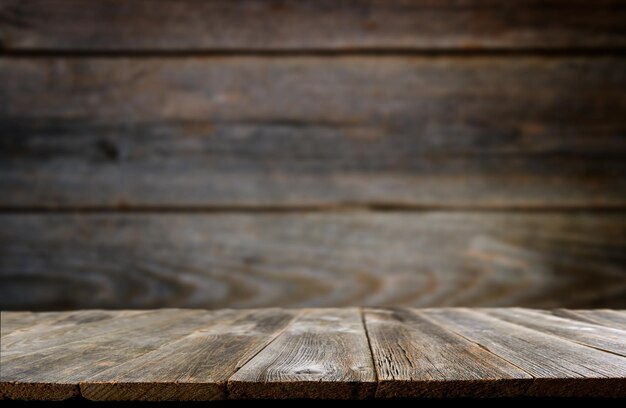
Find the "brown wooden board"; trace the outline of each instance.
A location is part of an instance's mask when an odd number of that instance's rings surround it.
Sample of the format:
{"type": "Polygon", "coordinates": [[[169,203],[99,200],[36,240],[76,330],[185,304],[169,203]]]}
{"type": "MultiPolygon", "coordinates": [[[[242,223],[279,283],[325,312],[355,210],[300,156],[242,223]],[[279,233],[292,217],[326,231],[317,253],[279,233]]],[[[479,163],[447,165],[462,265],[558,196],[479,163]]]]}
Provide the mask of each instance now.
{"type": "MultiPolygon", "coordinates": [[[[34,329],[31,339],[11,348],[19,353],[6,354],[4,340],[1,347],[0,397],[21,400],[57,400],[79,397],[95,400],[200,401],[230,398],[320,398],[347,399],[400,397],[553,396],[626,396],[626,357],[592,347],[605,347],[615,329],[551,316],[546,312],[498,309],[377,309],[335,309],[159,310],[132,314],[128,311],[109,312],[113,317],[82,324],[88,336],[71,329],[44,348],[35,340],[42,335],[34,329]],[[576,336],[570,332],[573,323],[579,329],[594,327],[609,335],[602,344],[589,334],[576,336]],[[505,321],[504,317],[517,320],[524,316],[534,316],[533,326],[505,321]]],[[[68,326],[68,321],[92,319],[97,311],[76,311],[57,315],[57,326],[47,314],[32,314],[39,318],[31,327],[47,327],[54,333],[68,326]]],[[[24,312],[3,312],[4,321],[24,320],[24,312]]]]}
{"type": "Polygon", "coordinates": [[[512,309],[489,309],[481,310],[485,313],[503,320],[546,333],[558,336],[574,342],[626,357],[626,331],[615,328],[610,328],[598,325],[585,323],[553,316],[546,312],[517,308],[512,309]]]}
{"type": "Polygon", "coordinates": [[[27,330],[32,326],[43,320],[47,322],[53,322],[60,316],[54,312],[43,313],[21,312],[14,312],[10,313],[4,312],[0,312],[0,336],[4,337],[4,336],[12,333],[17,330],[27,330]]]}
{"type": "Polygon", "coordinates": [[[384,310],[376,309],[366,309],[364,317],[376,368],[378,381],[376,396],[383,398],[438,397],[474,397],[515,396],[522,395],[533,379],[529,374],[472,342],[425,317],[414,311],[403,309],[384,310]]]}
{"type": "MultiPolygon", "coordinates": [[[[65,325],[61,324],[48,327],[44,326],[38,331],[36,325],[33,331],[16,331],[2,338],[2,345],[3,359],[6,360],[14,356],[23,354],[25,350],[32,352],[56,346],[70,340],[74,341],[92,338],[101,334],[104,326],[108,332],[120,329],[125,330],[130,323],[136,326],[142,324],[148,325],[153,324],[155,317],[162,318],[177,313],[173,310],[156,312],[155,311],[141,312],[135,311],[109,312],[105,318],[93,321],[88,318],[84,320],[79,318],[65,325]]],[[[91,312],[85,312],[88,316],[91,312]]]]}
{"type": "Polygon", "coordinates": [[[622,311],[603,309],[593,310],[579,310],[557,309],[550,312],[554,315],[576,320],[602,325],[608,327],[619,329],[626,330],[626,314],[622,311]]]}
{"type": "Polygon", "coordinates": [[[273,340],[293,319],[296,312],[274,309],[258,310],[228,311],[222,318],[195,331],[180,339],[82,381],[80,386],[82,395],[91,400],[140,400],[147,401],[186,400],[213,400],[226,398],[226,383],[228,378],[273,340]]]}
{"type": "Polygon", "coordinates": [[[626,358],[566,340],[561,337],[507,322],[491,316],[483,312],[467,309],[431,309],[420,312],[435,322],[460,335],[502,358],[536,378],[525,393],[532,396],[587,396],[626,397],[626,358]]]}
{"type": "Polygon", "coordinates": [[[266,398],[275,399],[298,398],[355,399],[373,397],[376,387],[376,377],[368,342],[360,311],[354,307],[343,309],[313,309],[303,310],[292,324],[283,331],[279,337],[237,371],[228,381],[228,390],[229,398],[266,398]]]}
{"type": "Polygon", "coordinates": [[[187,310],[154,311],[143,315],[124,316],[120,311],[120,319],[105,320],[100,323],[90,326],[89,338],[78,332],[70,331],[59,337],[45,348],[38,347],[35,342],[25,342],[13,348],[7,353],[3,345],[2,356],[3,366],[0,390],[7,398],[22,400],[61,400],[80,395],[78,384],[85,379],[149,352],[201,328],[216,318],[206,311],[187,310]]]}
{"type": "Polygon", "coordinates": [[[626,97],[626,60],[619,57],[409,57],[389,56],[307,57],[69,58],[0,58],[0,103],[0,191],[0,208],[112,208],[193,209],[216,208],[331,208],[344,205],[383,208],[531,208],[609,208],[626,206],[626,142],[626,97]]]}
{"type": "Polygon", "coordinates": [[[309,50],[433,50],[554,49],[623,48],[626,44],[626,15],[622,1],[604,0],[590,2],[582,0],[511,0],[504,2],[485,0],[458,1],[402,0],[287,0],[199,1],[91,0],[87,7],[81,0],[1,0],[0,5],[0,31],[3,35],[1,46],[10,51],[34,50],[57,51],[192,51],[233,50],[245,51],[282,50],[304,51],[309,50]]]}
{"type": "Polygon", "coordinates": [[[377,306],[392,305],[423,307],[448,306],[607,307],[626,307],[626,286],[624,260],[626,237],[626,218],[623,213],[542,214],[454,212],[410,213],[337,212],[329,213],[246,214],[114,214],[0,215],[0,297],[4,310],[99,308],[197,307],[201,308],[266,307],[278,304],[289,307],[377,306]]]}

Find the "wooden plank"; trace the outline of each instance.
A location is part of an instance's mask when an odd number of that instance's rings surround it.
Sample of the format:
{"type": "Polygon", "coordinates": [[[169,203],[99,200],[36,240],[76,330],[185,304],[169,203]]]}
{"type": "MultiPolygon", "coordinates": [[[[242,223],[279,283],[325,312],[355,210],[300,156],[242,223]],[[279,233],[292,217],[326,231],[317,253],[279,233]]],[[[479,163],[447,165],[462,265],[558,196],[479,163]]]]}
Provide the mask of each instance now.
{"type": "Polygon", "coordinates": [[[88,311],[60,312],[41,312],[37,313],[29,312],[13,312],[9,313],[5,312],[1,312],[1,327],[2,337],[12,335],[5,340],[10,343],[21,336],[31,338],[38,333],[48,335],[50,330],[57,329],[70,330],[75,326],[99,321],[109,319],[117,315],[117,312],[100,310],[90,310],[88,311]]]}
{"type": "Polygon", "coordinates": [[[266,307],[278,304],[288,307],[334,307],[346,305],[384,306],[389,304],[416,307],[455,306],[594,307],[626,307],[625,272],[626,218],[623,213],[502,213],[454,212],[404,213],[338,212],[330,213],[244,214],[39,214],[0,214],[0,297],[3,310],[55,309],[70,304],[77,308],[146,308],[179,306],[189,308],[266,307]]]}
{"type": "Polygon", "coordinates": [[[487,0],[458,1],[400,0],[352,0],[339,2],[331,0],[298,0],[276,1],[250,0],[234,1],[224,0],[199,2],[190,0],[152,2],[148,0],[91,0],[88,8],[79,0],[1,0],[0,5],[0,30],[3,34],[2,45],[7,50],[118,51],[285,50],[365,50],[396,49],[419,50],[547,49],[556,48],[573,49],[625,47],[626,43],[626,17],[622,1],[602,0],[591,3],[580,0],[552,0],[544,1],[512,0],[504,4],[487,0]]]}
{"type": "Polygon", "coordinates": [[[545,312],[516,308],[512,309],[486,309],[482,312],[509,322],[521,325],[525,327],[562,337],[568,340],[588,346],[620,355],[626,357],[626,331],[615,328],[609,328],[593,324],[584,323],[569,319],[565,319],[551,315],[545,312]]]}
{"type": "Polygon", "coordinates": [[[416,312],[405,309],[384,310],[368,309],[365,313],[365,322],[376,367],[378,382],[376,396],[383,398],[438,397],[472,397],[517,396],[523,394],[533,380],[530,375],[473,343],[416,312]]]}
{"type": "Polygon", "coordinates": [[[376,377],[367,338],[360,311],[354,307],[343,309],[311,309],[302,311],[294,322],[282,332],[280,336],[236,372],[228,381],[229,398],[265,398],[276,399],[299,398],[352,399],[373,398],[376,387],[376,377]]]}
{"type": "MultiPolygon", "coordinates": [[[[22,330],[36,323],[37,319],[37,314],[30,312],[0,312],[0,336],[4,336],[9,334],[17,330],[22,330]]],[[[49,319],[54,321],[54,318],[50,316],[49,319]]],[[[42,316],[42,318],[47,319],[42,316]]]]}
{"type": "Polygon", "coordinates": [[[105,371],[81,382],[81,393],[85,398],[93,400],[140,400],[147,401],[182,400],[216,400],[225,398],[226,382],[231,375],[277,336],[293,319],[297,312],[275,309],[253,311],[247,310],[229,312],[221,319],[198,330],[179,340],[105,371]]]}
{"type": "Polygon", "coordinates": [[[626,205],[626,145],[622,136],[626,131],[626,101],[621,90],[626,88],[626,60],[618,57],[578,58],[498,57],[354,57],[63,58],[1,58],[0,64],[0,99],[11,102],[0,105],[0,190],[12,192],[0,196],[0,207],[59,208],[204,208],[211,207],[268,208],[345,205],[474,208],[573,208],[622,207],[626,205]]]}
{"type": "MultiPolygon", "coordinates": [[[[176,314],[174,310],[156,312],[152,311],[148,312],[131,311],[115,312],[109,312],[105,319],[91,320],[86,316],[85,321],[79,318],[65,325],[61,324],[57,326],[56,324],[46,327],[45,325],[39,330],[35,329],[31,331],[16,331],[2,338],[2,356],[5,361],[12,357],[23,354],[25,350],[32,352],[56,346],[61,343],[92,338],[101,335],[105,325],[108,332],[125,329],[131,321],[137,328],[140,324],[149,325],[154,323],[155,316],[163,317],[169,314],[176,314]]],[[[83,314],[90,315],[90,312],[79,312],[83,314]]]]}
{"type": "Polygon", "coordinates": [[[210,313],[194,310],[168,310],[154,312],[144,315],[135,315],[129,319],[122,311],[118,313],[122,324],[117,324],[117,319],[104,320],[91,329],[91,337],[80,336],[73,332],[69,332],[47,348],[31,347],[32,343],[26,343],[9,355],[2,350],[3,369],[0,385],[0,390],[7,398],[22,400],[62,400],[80,395],[79,383],[101,372],[109,370],[120,364],[133,359],[189,334],[216,319],[221,313],[210,313]]]}
{"type": "Polygon", "coordinates": [[[626,358],[568,341],[560,337],[544,333],[494,318],[482,312],[465,309],[452,309],[444,310],[431,309],[421,312],[431,319],[506,360],[536,378],[526,392],[530,396],[590,396],[621,397],[626,396],[626,358]]]}
{"type": "Polygon", "coordinates": [[[623,312],[611,310],[578,310],[558,309],[550,312],[554,315],[581,321],[618,329],[626,330],[626,317],[623,312]]]}

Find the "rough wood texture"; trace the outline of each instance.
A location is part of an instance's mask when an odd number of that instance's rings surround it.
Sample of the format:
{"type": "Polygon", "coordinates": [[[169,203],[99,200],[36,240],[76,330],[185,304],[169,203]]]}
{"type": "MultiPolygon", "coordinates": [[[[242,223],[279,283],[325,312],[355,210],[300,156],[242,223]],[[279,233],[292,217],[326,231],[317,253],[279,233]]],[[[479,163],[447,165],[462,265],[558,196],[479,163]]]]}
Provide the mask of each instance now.
{"type": "Polygon", "coordinates": [[[431,309],[421,312],[433,321],[466,338],[523,370],[535,378],[526,392],[527,395],[540,396],[609,396],[622,397],[626,396],[626,358],[569,341],[557,336],[500,320],[483,312],[466,309],[431,309]]]}
{"type": "Polygon", "coordinates": [[[582,0],[509,0],[504,3],[490,0],[455,1],[405,0],[287,0],[200,1],[92,0],[87,7],[81,0],[1,0],[0,5],[0,27],[3,48],[10,50],[118,51],[285,50],[304,51],[309,50],[434,49],[479,50],[483,49],[618,48],[626,46],[626,14],[622,1],[604,0],[590,2],[582,0]]]}
{"type": "Polygon", "coordinates": [[[515,396],[523,394],[533,380],[530,375],[466,339],[414,311],[404,309],[384,310],[369,309],[365,311],[365,322],[377,371],[378,385],[376,396],[381,398],[392,397],[397,398],[420,397],[458,397],[515,396]]]}
{"type": "Polygon", "coordinates": [[[236,371],[274,339],[293,319],[295,313],[292,311],[269,309],[257,311],[227,311],[219,318],[204,327],[199,327],[186,337],[109,369],[99,374],[81,381],[81,391],[83,396],[92,400],[141,400],[145,401],[190,400],[206,401],[226,398],[226,382],[236,371]]]}
{"type": "Polygon", "coordinates": [[[562,337],[571,341],[602,350],[623,356],[626,356],[626,331],[615,328],[609,328],[593,324],[588,324],[569,319],[564,319],[545,313],[538,311],[522,309],[488,309],[483,311],[490,315],[509,322],[540,331],[562,337]]]}
{"type": "Polygon", "coordinates": [[[0,312],[0,336],[3,337],[16,331],[22,331],[31,330],[31,326],[41,326],[39,325],[47,326],[51,323],[55,322],[65,314],[62,312],[54,312],[40,313],[36,314],[31,312],[14,312],[10,313],[4,312],[0,312]]]}
{"type": "Polygon", "coordinates": [[[402,213],[341,212],[332,213],[248,214],[176,214],[0,215],[0,296],[5,310],[34,309],[191,307],[212,308],[228,307],[307,306],[450,306],[607,307],[626,307],[625,253],[626,219],[623,213],[597,214],[424,213],[402,213]]]}
{"type": "Polygon", "coordinates": [[[88,338],[81,332],[67,332],[57,337],[56,341],[45,348],[32,346],[34,342],[27,342],[19,347],[12,347],[5,351],[4,338],[2,357],[3,366],[2,373],[2,393],[10,399],[30,400],[34,399],[59,400],[80,395],[78,384],[94,375],[156,349],[163,345],[182,337],[210,322],[213,315],[202,311],[170,310],[150,313],[142,316],[125,317],[115,318],[111,321],[105,320],[92,326],[88,338]]]}
{"type": "Polygon", "coordinates": [[[601,325],[621,329],[626,331],[626,315],[623,311],[609,310],[576,310],[558,309],[551,312],[555,315],[563,317],[601,325]]]}
{"type": "Polygon", "coordinates": [[[228,382],[228,390],[230,398],[269,398],[273,399],[296,398],[358,399],[375,396],[376,377],[367,338],[359,309],[353,308],[346,309],[313,309],[302,311],[294,322],[272,343],[237,371],[228,382]]]}
{"type": "Polygon", "coordinates": [[[99,58],[8,58],[0,61],[0,100],[11,101],[0,105],[0,190],[12,193],[0,195],[0,207],[182,208],[220,206],[256,207],[356,205],[504,208],[626,207],[626,145],[622,136],[626,130],[626,60],[618,57],[577,58],[497,57],[361,57],[99,58]]]}
{"type": "MultiPolygon", "coordinates": [[[[106,316],[93,321],[89,313],[83,318],[79,313],[78,318],[66,325],[53,325],[49,327],[45,326],[38,330],[16,331],[2,338],[3,359],[10,358],[11,356],[23,354],[23,350],[27,349],[32,352],[54,347],[63,342],[69,336],[75,341],[89,338],[102,334],[103,327],[102,320],[115,319],[105,326],[108,331],[120,329],[125,330],[131,321],[137,326],[142,324],[147,325],[153,324],[155,312],[124,311],[119,313],[113,312],[106,312],[106,316]]],[[[158,313],[162,316],[175,312],[170,310],[158,313]]]]}
{"type": "MultiPolygon", "coordinates": [[[[577,343],[543,331],[544,327],[527,328],[489,315],[485,312],[467,309],[374,309],[333,309],[185,310],[154,311],[131,314],[127,311],[111,312],[112,318],[82,324],[92,334],[89,338],[76,331],[68,331],[47,348],[37,348],[37,341],[24,342],[18,354],[5,355],[5,342],[1,343],[0,397],[16,399],[60,400],[78,396],[94,400],[128,400],[161,401],[233,399],[244,398],[316,398],[455,397],[537,395],[564,396],[626,396],[626,358],[577,343]]],[[[59,327],[54,327],[48,314],[32,314],[40,325],[56,330],[64,328],[68,320],[90,320],[98,310],[57,315],[59,327]]],[[[552,318],[550,329],[570,330],[572,323],[570,319],[552,318]]],[[[517,316],[525,311],[499,309],[488,312],[504,316],[517,316]]],[[[23,321],[25,314],[6,312],[3,321],[23,321]]]]}

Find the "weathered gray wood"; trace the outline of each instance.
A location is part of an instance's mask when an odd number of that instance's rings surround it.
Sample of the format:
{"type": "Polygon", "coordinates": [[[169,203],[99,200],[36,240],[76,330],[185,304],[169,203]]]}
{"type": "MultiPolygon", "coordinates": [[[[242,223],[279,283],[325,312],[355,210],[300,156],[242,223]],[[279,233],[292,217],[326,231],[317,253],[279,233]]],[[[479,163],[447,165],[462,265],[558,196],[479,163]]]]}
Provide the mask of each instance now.
{"type": "Polygon", "coordinates": [[[176,400],[213,400],[225,398],[226,382],[233,373],[274,339],[293,319],[296,312],[274,309],[254,311],[234,311],[224,314],[223,318],[215,321],[177,341],[171,343],[82,381],[80,385],[81,393],[84,397],[93,400],[145,400],[153,401],[176,400]]]}
{"type": "Polygon", "coordinates": [[[345,309],[311,309],[302,311],[293,323],[282,332],[279,337],[237,371],[228,381],[229,398],[268,398],[275,399],[298,398],[358,399],[375,396],[376,377],[368,342],[360,311],[354,307],[345,309]]]}
{"type": "MultiPolygon", "coordinates": [[[[546,322],[546,330],[563,330],[556,335],[543,331],[544,327],[527,327],[502,320],[502,316],[527,316],[523,310],[427,309],[366,309],[362,315],[356,308],[341,309],[175,310],[155,311],[131,314],[127,311],[111,312],[114,317],[82,324],[90,336],[71,330],[44,349],[35,341],[23,342],[18,354],[6,355],[4,341],[0,350],[0,397],[23,400],[59,400],[80,396],[94,400],[208,400],[230,398],[289,398],[440,397],[511,396],[515,395],[566,396],[626,396],[626,358],[577,343],[592,337],[572,337],[573,342],[561,336],[575,324],[577,328],[598,327],[611,336],[611,328],[554,317],[545,312],[529,312],[539,323],[546,322]]],[[[53,332],[68,326],[68,321],[94,318],[97,311],[58,313],[55,324],[50,314],[35,314],[37,322],[29,321],[32,327],[48,327],[53,332]]],[[[26,321],[26,313],[3,312],[3,321],[26,321]]],[[[33,338],[41,335],[33,329],[33,338]]]]}
{"type": "Polygon", "coordinates": [[[584,323],[569,319],[565,319],[551,315],[545,312],[518,308],[512,309],[487,309],[481,310],[485,313],[503,320],[543,332],[559,336],[571,341],[602,350],[617,354],[622,356],[626,356],[626,331],[615,328],[609,328],[598,325],[584,323]]]}
{"type": "Polygon", "coordinates": [[[43,318],[45,320],[49,320],[54,321],[57,315],[50,316],[50,315],[44,317],[42,313],[37,314],[30,312],[0,312],[0,336],[5,336],[17,330],[23,330],[35,324],[39,318],[43,318]]]}
{"type": "Polygon", "coordinates": [[[51,329],[59,333],[58,329],[67,330],[71,330],[75,326],[113,318],[120,314],[116,312],[100,310],[90,310],[88,311],[62,312],[41,312],[37,313],[29,312],[25,312],[1,313],[1,329],[2,337],[9,335],[12,336],[4,340],[8,343],[14,342],[17,339],[26,337],[30,339],[42,334],[49,337],[51,329]]]}
{"type": "Polygon", "coordinates": [[[0,388],[3,394],[12,399],[27,400],[60,400],[80,395],[78,384],[99,373],[131,360],[180,338],[211,323],[220,312],[212,313],[193,310],[169,310],[134,316],[130,320],[125,316],[119,316],[124,325],[114,325],[116,319],[103,321],[96,326],[90,337],[86,338],[71,331],[60,338],[54,345],[44,349],[35,347],[31,349],[32,344],[26,343],[9,355],[2,350],[3,367],[0,388]],[[148,320],[141,319],[148,316],[148,320]]]}
{"type": "Polygon", "coordinates": [[[619,329],[626,330],[626,317],[623,312],[612,310],[579,310],[558,309],[550,311],[552,314],[567,318],[596,324],[619,329]]]}
{"type": "MultiPolygon", "coordinates": [[[[118,330],[125,330],[130,323],[136,326],[154,324],[155,317],[163,317],[176,314],[175,310],[143,312],[134,311],[108,312],[104,318],[92,320],[88,317],[84,320],[77,319],[66,325],[61,324],[30,331],[16,331],[2,338],[2,353],[4,361],[23,354],[25,349],[31,352],[57,346],[65,342],[92,338],[101,335],[104,326],[109,333],[118,330]]],[[[89,316],[92,312],[83,312],[89,316]]]]}
{"type": "Polygon", "coordinates": [[[421,312],[430,319],[463,336],[471,341],[506,360],[536,378],[525,393],[534,396],[591,396],[620,397],[626,396],[626,358],[575,343],[556,336],[500,320],[482,312],[465,309],[430,309],[421,312]]]}
{"type": "Polygon", "coordinates": [[[626,86],[626,60],[618,57],[579,58],[415,57],[296,57],[274,58],[249,57],[137,58],[12,58],[0,60],[0,99],[9,103],[0,104],[0,190],[12,193],[0,195],[0,207],[203,208],[214,206],[253,207],[371,205],[501,208],[625,207],[626,203],[626,145],[622,136],[626,131],[626,101],[622,91],[626,86]]]}
{"type": "Polygon", "coordinates": [[[185,0],[155,2],[147,0],[91,0],[87,6],[79,0],[1,0],[0,5],[0,25],[3,47],[10,50],[50,50],[143,51],[147,50],[182,51],[215,50],[342,50],[377,49],[450,49],[471,50],[492,49],[626,47],[626,17],[622,1],[604,0],[591,2],[579,0],[553,0],[545,1],[509,0],[505,3],[483,0],[462,1],[394,0],[294,0],[282,1],[242,0],[201,1],[185,0]]]}
{"type": "Polygon", "coordinates": [[[497,356],[416,312],[405,309],[384,310],[368,309],[365,313],[365,322],[376,367],[378,382],[376,396],[381,398],[436,397],[460,397],[513,396],[522,395],[533,379],[530,375],[497,356]]]}
{"type": "Polygon", "coordinates": [[[607,213],[539,214],[439,212],[409,213],[336,212],[330,213],[248,214],[114,214],[0,215],[0,298],[4,310],[76,308],[146,308],[179,306],[192,308],[265,307],[279,304],[286,307],[359,305],[370,306],[498,306],[517,305],[532,307],[626,307],[626,274],[624,258],[626,251],[626,218],[622,212],[607,213]]]}

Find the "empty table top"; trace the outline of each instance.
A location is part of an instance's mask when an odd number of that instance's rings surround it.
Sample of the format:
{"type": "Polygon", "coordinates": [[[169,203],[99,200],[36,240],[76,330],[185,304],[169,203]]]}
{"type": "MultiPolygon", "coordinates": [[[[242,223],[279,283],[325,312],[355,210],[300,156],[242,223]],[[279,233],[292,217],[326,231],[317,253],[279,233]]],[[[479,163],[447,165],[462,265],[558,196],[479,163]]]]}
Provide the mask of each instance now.
{"type": "Polygon", "coordinates": [[[60,400],[80,396],[93,400],[207,400],[249,398],[317,398],[344,399],[412,397],[540,396],[626,396],[626,311],[594,310],[468,309],[464,308],[408,309],[337,308],[333,309],[284,309],[208,310],[174,309],[119,311],[89,310],[66,312],[1,312],[0,398],[39,400],[60,400]]]}

